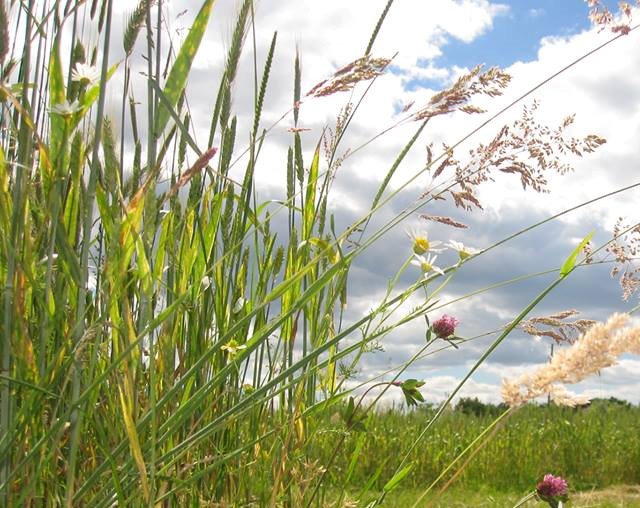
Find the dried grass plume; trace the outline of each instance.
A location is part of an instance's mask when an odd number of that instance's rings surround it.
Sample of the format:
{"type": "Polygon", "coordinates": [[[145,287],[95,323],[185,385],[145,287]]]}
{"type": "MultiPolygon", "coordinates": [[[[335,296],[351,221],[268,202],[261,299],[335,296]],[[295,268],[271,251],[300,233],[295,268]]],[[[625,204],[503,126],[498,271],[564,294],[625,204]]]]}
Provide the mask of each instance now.
{"type": "Polygon", "coordinates": [[[509,406],[518,406],[539,397],[549,394],[556,404],[572,406],[588,402],[587,398],[575,395],[567,391],[562,384],[573,384],[581,381],[605,368],[616,364],[619,356],[624,353],[640,354],[640,327],[628,327],[629,314],[615,313],[604,323],[597,323],[577,339],[572,346],[557,351],[550,362],[531,374],[524,374],[514,380],[502,379],[502,398],[509,406]]]}

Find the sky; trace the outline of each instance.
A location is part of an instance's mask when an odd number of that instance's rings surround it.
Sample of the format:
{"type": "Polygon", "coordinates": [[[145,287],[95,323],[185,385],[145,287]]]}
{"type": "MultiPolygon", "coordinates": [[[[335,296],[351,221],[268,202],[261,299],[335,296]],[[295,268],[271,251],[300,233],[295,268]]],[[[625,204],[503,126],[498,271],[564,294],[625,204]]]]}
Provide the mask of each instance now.
{"type": "MultiPolygon", "coordinates": [[[[431,121],[392,179],[389,191],[400,191],[373,217],[369,234],[419,199],[430,182],[425,174],[404,185],[426,165],[426,145],[433,143],[435,154],[442,143],[453,144],[495,112],[572,61],[611,38],[611,33],[591,27],[583,0],[494,2],[486,0],[439,0],[428,2],[395,0],[371,52],[377,57],[395,56],[389,71],[377,80],[364,99],[342,143],[343,149],[359,147],[398,121],[403,104],[423,104],[475,65],[500,66],[513,77],[504,96],[478,102],[489,111],[484,115],[454,114],[431,121]]],[[[632,32],[556,77],[460,146],[455,155],[463,161],[469,149],[491,139],[501,127],[519,117],[523,106],[538,100],[537,121],[555,127],[568,115],[576,114],[570,133],[578,137],[596,133],[608,141],[593,154],[562,158],[575,169],[567,175],[548,175],[550,194],[524,192],[517,177],[502,174],[478,188],[484,211],[463,212],[447,202],[430,203],[384,235],[355,262],[350,274],[345,323],[356,321],[377,304],[397,270],[411,255],[411,242],[405,233],[414,227],[427,232],[432,240],[458,240],[481,250],[556,213],[638,181],[640,118],[640,33],[632,32]],[[419,213],[449,216],[469,226],[463,231],[423,221],[419,213]]],[[[297,49],[302,61],[302,92],[362,55],[386,0],[313,1],[257,1],[255,15],[255,44],[258,69],[262,67],[274,31],[279,32],[262,121],[264,127],[276,122],[263,147],[256,177],[262,199],[282,199],[285,192],[286,150],[291,140],[292,115],[284,115],[292,104],[293,64],[297,49]]],[[[638,190],[631,190],[582,208],[536,228],[465,264],[439,293],[441,309],[432,312],[432,320],[445,313],[459,318],[458,336],[475,337],[500,329],[513,320],[556,276],[552,274],[533,277],[490,290],[489,286],[559,267],[578,243],[592,230],[594,247],[609,240],[617,217],[627,217],[630,223],[637,221],[638,190]],[[476,292],[475,296],[459,300],[464,295],[476,292]]],[[[406,123],[387,132],[346,159],[336,175],[329,205],[338,225],[344,228],[366,212],[384,175],[415,130],[415,123],[406,123]]],[[[192,70],[188,92],[197,140],[206,141],[212,108],[239,1],[219,0],[215,5],[208,30],[192,70]]],[[[530,318],[576,308],[584,319],[606,320],[613,312],[629,311],[639,303],[637,294],[625,303],[616,279],[610,277],[611,263],[578,269],[531,312],[530,318]]],[[[500,345],[461,390],[460,395],[499,403],[501,378],[532,371],[547,361],[551,342],[515,331],[500,345]]],[[[431,402],[443,401],[495,337],[495,333],[416,361],[401,377],[424,379],[423,395],[431,402]]],[[[425,342],[425,322],[419,319],[393,331],[380,342],[380,351],[364,355],[356,381],[383,376],[385,371],[409,359],[425,342]]],[[[617,366],[568,389],[592,397],[616,397],[640,403],[640,358],[624,355],[617,366]]],[[[302,101],[300,117],[305,154],[308,161],[324,127],[335,125],[336,116],[348,101],[360,99],[366,86],[358,86],[353,93],[302,101]]],[[[252,120],[253,88],[253,38],[247,38],[233,98],[241,132],[252,120]]],[[[198,11],[198,0],[165,3],[168,27],[179,41],[198,11]]],[[[421,275],[411,266],[400,276],[398,288],[409,286],[421,275]]],[[[437,265],[444,267],[456,263],[455,251],[440,253],[437,265]]],[[[116,27],[125,20],[129,5],[116,1],[116,27]]],[[[120,100],[115,91],[110,99],[115,111],[120,100]]],[[[407,302],[407,307],[420,303],[417,295],[407,302]]],[[[397,392],[388,396],[385,401],[400,400],[397,392]]]]}

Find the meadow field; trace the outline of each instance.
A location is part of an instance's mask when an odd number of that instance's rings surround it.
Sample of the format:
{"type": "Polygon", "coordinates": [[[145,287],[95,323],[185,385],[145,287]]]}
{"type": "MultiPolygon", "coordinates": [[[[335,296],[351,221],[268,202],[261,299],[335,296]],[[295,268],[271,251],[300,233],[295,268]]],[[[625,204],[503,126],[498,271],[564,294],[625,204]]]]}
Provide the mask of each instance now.
{"type": "MultiPolygon", "coordinates": [[[[126,5],[118,0],[0,0],[0,507],[200,507],[373,508],[377,506],[559,506],[574,496],[577,506],[636,506],[640,471],[640,408],[616,401],[588,401],[566,388],[640,353],[640,331],[632,307],[599,320],[579,319],[569,305],[540,317],[539,305],[580,272],[612,267],[628,299],[640,285],[632,266],[640,240],[638,217],[621,219],[603,241],[580,225],[547,270],[532,273],[524,256],[518,277],[494,273],[464,294],[447,293],[469,261],[481,265],[489,253],[507,249],[510,243],[589,204],[638,187],[640,182],[615,182],[620,187],[554,213],[477,248],[430,232],[466,229],[458,219],[482,212],[481,189],[495,184],[496,175],[516,181],[524,196],[552,192],[549,175],[562,176],[606,146],[603,137],[581,130],[571,115],[548,126],[531,94],[590,55],[578,55],[552,76],[541,76],[514,102],[491,109],[508,88],[512,77],[499,67],[468,67],[417,103],[393,104],[394,122],[363,138],[357,121],[373,91],[394,68],[394,53],[377,55],[377,41],[395,1],[380,4],[356,55],[327,55],[332,71],[321,75],[295,50],[287,63],[291,78],[275,73],[280,34],[257,37],[254,0],[234,1],[221,53],[214,53],[207,30],[222,0],[190,1],[186,10],[161,0],[142,0],[126,5]],[[517,377],[503,379],[500,405],[488,406],[458,397],[499,345],[518,332],[555,341],[550,361],[517,377]],[[525,303],[496,326],[477,324],[473,336],[461,337],[454,306],[498,288],[524,286],[525,303]],[[451,351],[469,354],[441,404],[430,404],[430,381],[414,378],[412,366],[451,351]],[[374,158],[383,171],[372,189],[361,183],[348,187],[361,194],[346,197],[331,186],[345,171],[367,171],[352,158],[380,146],[374,158]],[[407,328],[420,339],[383,369],[362,372],[366,360],[383,351],[386,339],[407,328]],[[372,302],[354,307],[360,260],[372,254],[385,283],[378,292],[364,286],[372,302]],[[450,144],[433,143],[435,122],[476,115],[479,123],[472,129],[452,128],[450,144]],[[340,101],[328,124],[310,129],[305,122],[307,111],[328,109],[326,100],[340,101]],[[426,225],[403,236],[403,245],[384,245],[385,238],[411,221],[426,225]],[[421,177],[426,183],[409,201],[398,197],[421,177]],[[358,217],[337,213],[336,206],[359,202],[358,217]],[[286,106],[270,104],[272,90],[287,90],[286,106]],[[206,87],[206,100],[191,100],[196,86],[206,87]],[[401,144],[384,145],[403,127],[401,144]],[[404,257],[397,263],[388,261],[391,249],[404,257]],[[456,217],[440,214],[445,203],[456,217]],[[178,18],[187,28],[172,29],[178,18]]],[[[592,55],[632,33],[630,5],[614,17],[598,1],[590,0],[585,10],[602,33],[592,55]]]]}
{"type": "MultiPolygon", "coordinates": [[[[459,475],[459,463],[432,486],[433,481],[506,409],[493,405],[462,403],[443,414],[437,424],[414,453],[415,467],[395,496],[409,501],[410,496],[402,490],[420,494],[430,486],[433,495],[450,481],[452,492],[476,493],[485,497],[496,496],[519,498],[518,494],[527,491],[532,478],[541,478],[548,470],[567,478],[574,491],[587,493],[621,485],[638,485],[640,479],[640,407],[599,400],[584,408],[569,408],[552,405],[528,405],[521,408],[500,426],[459,475]]],[[[369,483],[371,478],[377,478],[370,488],[379,492],[393,475],[393,459],[397,451],[408,448],[412,438],[433,415],[435,408],[421,408],[409,413],[391,409],[372,413],[367,421],[366,431],[345,441],[345,459],[336,463],[331,482],[340,482],[346,471],[350,471],[349,490],[369,483]],[[349,457],[357,446],[359,450],[355,465],[350,467],[349,457]]],[[[323,426],[316,441],[320,444],[316,452],[320,464],[327,461],[327,452],[339,429],[323,426]]],[[[639,494],[630,488],[631,496],[639,494]]],[[[416,494],[409,506],[418,498],[416,494]]]]}

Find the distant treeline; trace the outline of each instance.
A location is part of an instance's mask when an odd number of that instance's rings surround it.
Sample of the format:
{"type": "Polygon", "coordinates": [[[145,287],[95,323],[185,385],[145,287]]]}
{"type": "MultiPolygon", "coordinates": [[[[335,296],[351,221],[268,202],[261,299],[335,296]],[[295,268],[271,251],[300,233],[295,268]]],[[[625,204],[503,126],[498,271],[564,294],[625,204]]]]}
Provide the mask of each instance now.
{"type": "MultiPolygon", "coordinates": [[[[508,406],[503,403],[495,404],[482,402],[476,397],[465,397],[459,399],[455,407],[455,411],[460,411],[466,414],[472,414],[476,416],[483,416],[487,415],[496,417],[504,412],[508,406]]],[[[583,409],[593,405],[612,404],[629,408],[633,407],[633,403],[614,397],[607,398],[594,398],[587,404],[578,407],[577,409],[583,409]]],[[[429,405],[431,409],[434,406],[430,404],[429,405]]]]}

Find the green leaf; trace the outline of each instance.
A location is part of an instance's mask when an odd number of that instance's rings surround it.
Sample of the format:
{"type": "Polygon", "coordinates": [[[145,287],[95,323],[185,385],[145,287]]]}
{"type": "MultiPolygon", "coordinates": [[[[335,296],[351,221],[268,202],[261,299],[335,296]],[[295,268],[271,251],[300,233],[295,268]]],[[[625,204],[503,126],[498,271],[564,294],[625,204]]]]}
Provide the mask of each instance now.
{"type": "Polygon", "coordinates": [[[574,250],[564,263],[560,271],[560,277],[566,277],[570,271],[574,268],[576,259],[579,253],[591,239],[595,231],[591,231],[583,240],[574,250]]]}
{"type": "Polygon", "coordinates": [[[408,474],[414,466],[412,463],[396,473],[385,485],[383,489],[385,493],[389,492],[395,488],[408,474]]]}
{"type": "Polygon", "coordinates": [[[408,389],[414,389],[422,386],[426,383],[424,381],[420,381],[416,379],[408,379],[403,382],[403,388],[408,389]]]}
{"type": "MultiPolygon", "coordinates": [[[[166,84],[163,93],[170,103],[171,107],[175,107],[186,85],[187,79],[194,59],[206,29],[210,15],[215,0],[206,0],[203,4],[182,46],[166,80],[166,84]]],[[[170,114],[166,107],[161,103],[155,121],[155,131],[157,136],[160,136],[168,121],[170,114]]]]}
{"type": "Polygon", "coordinates": [[[354,412],[355,406],[354,399],[353,397],[349,397],[349,399],[347,407],[344,414],[344,420],[348,422],[351,418],[354,412]]]}

